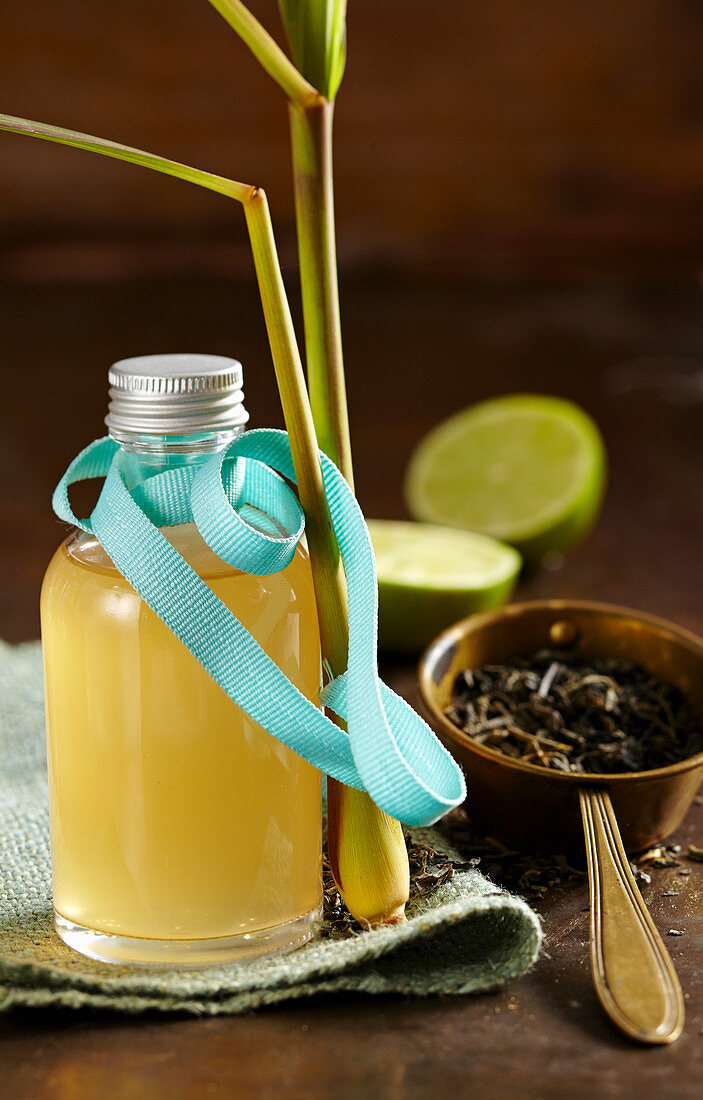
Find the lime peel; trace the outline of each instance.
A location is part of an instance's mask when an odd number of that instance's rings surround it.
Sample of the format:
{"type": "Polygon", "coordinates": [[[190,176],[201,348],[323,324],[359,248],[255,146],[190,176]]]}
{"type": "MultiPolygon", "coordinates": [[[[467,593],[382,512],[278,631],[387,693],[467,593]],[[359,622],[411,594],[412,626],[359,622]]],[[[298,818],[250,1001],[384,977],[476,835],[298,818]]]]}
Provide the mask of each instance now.
{"type": "Polygon", "coordinates": [[[482,532],[512,543],[532,562],[573,545],[594,522],[603,494],[606,464],[605,450],[599,431],[589,416],[575,404],[560,398],[521,394],[499,398],[464,409],[437,427],[421,443],[411,458],[406,481],[406,494],[411,511],[417,519],[482,532]]]}
{"type": "Polygon", "coordinates": [[[387,650],[418,653],[438,633],[453,622],[470,614],[501,606],[510,598],[521,567],[521,557],[513,548],[487,536],[429,524],[382,520],[369,520],[369,528],[376,555],[379,590],[379,636],[381,647],[387,650]]]}

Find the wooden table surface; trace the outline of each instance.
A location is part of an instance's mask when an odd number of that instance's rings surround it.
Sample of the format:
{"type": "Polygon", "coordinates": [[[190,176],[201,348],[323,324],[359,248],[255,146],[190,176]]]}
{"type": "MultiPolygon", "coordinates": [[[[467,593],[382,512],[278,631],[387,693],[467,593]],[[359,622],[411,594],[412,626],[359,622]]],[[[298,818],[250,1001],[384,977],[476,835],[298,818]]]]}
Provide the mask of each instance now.
{"type": "MultiPolygon", "coordinates": [[[[588,918],[585,885],[555,887],[539,905],[545,928],[545,951],[533,972],[501,993],[472,998],[321,997],[240,1017],[205,1019],[153,1014],[137,1019],[90,1012],[22,1011],[0,1017],[0,1095],[17,1100],[153,1100],[209,1097],[374,1098],[426,1097],[699,1096],[703,1087],[703,865],[688,864],[693,873],[682,877],[677,868],[656,871],[644,894],[660,930],[685,929],[684,936],[667,939],[683,985],[687,1009],[686,1033],[670,1048],[642,1049],[621,1038],[603,1017],[593,993],[587,958],[588,918]]],[[[378,277],[343,286],[346,350],[359,497],[368,516],[403,517],[402,474],[413,443],[440,418],[479,398],[508,391],[552,392],[580,401],[601,424],[610,456],[610,486],[602,518],[594,533],[560,566],[524,582],[521,595],[593,598],[639,607],[703,632],[703,594],[700,572],[703,526],[703,333],[699,287],[687,282],[555,288],[420,287],[378,277]]],[[[245,387],[253,424],[279,424],[280,418],[255,292],[251,286],[173,276],[158,280],[93,283],[12,283],[3,285],[1,487],[4,523],[0,551],[0,635],[11,641],[38,636],[37,599],[42,572],[61,532],[48,507],[50,492],[71,456],[90,439],[102,433],[107,365],[119,356],[172,349],[236,354],[245,364],[245,387]]],[[[412,698],[414,665],[388,659],[384,669],[388,681],[412,698]]],[[[674,839],[703,845],[703,806],[696,805],[674,839]]]]}

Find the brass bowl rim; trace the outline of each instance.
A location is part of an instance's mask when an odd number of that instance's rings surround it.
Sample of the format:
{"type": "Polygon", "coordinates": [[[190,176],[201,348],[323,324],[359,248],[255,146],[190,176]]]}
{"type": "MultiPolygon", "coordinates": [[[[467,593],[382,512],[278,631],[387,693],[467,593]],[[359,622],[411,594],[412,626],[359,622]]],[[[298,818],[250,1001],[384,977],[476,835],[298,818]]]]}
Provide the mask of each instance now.
{"type": "Polygon", "coordinates": [[[626,607],[594,601],[555,598],[524,601],[510,604],[497,610],[475,614],[457,622],[443,631],[430,643],[421,656],[418,668],[418,679],[421,696],[432,723],[463,748],[501,766],[556,782],[587,785],[621,784],[668,778],[703,766],[703,751],[667,766],[654,769],[631,772],[611,773],[581,773],[563,772],[505,756],[498,751],[476,743],[446,717],[435,703],[436,687],[432,674],[437,657],[452,641],[476,632],[489,623],[517,616],[532,609],[551,610],[567,613],[569,609],[629,618],[672,634],[688,648],[699,655],[703,665],[703,639],[687,629],[657,616],[626,607]]]}

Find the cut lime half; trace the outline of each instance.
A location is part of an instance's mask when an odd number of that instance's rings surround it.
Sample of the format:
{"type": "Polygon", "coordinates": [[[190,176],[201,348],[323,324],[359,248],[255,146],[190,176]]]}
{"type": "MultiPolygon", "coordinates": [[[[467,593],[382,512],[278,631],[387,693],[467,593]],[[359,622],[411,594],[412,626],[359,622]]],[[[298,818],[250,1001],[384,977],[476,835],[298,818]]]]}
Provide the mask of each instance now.
{"type": "Polygon", "coordinates": [[[510,395],[466,408],[438,426],[421,442],[411,458],[406,479],[406,495],[412,514],[419,520],[463,528],[498,538],[516,546],[530,563],[539,562],[547,553],[568,549],[590,528],[599,510],[605,482],[606,456],[600,433],[591,418],[575,404],[559,398],[533,395],[510,395]]]}
{"type": "Polygon", "coordinates": [[[486,536],[429,524],[371,519],[368,524],[376,556],[379,590],[379,641],[382,649],[418,653],[444,628],[471,614],[503,605],[510,597],[521,567],[521,556],[512,548],[486,536]]]}

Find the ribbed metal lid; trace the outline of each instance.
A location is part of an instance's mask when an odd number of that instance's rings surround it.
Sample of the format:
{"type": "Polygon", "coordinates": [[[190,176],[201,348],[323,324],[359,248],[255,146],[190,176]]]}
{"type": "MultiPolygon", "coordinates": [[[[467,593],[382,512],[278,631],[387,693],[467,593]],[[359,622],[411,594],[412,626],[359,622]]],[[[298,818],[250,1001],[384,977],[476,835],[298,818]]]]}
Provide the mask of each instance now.
{"type": "Polygon", "coordinates": [[[105,422],[111,434],[132,433],[175,435],[224,430],[245,424],[249,417],[243,405],[243,373],[241,363],[228,357],[199,354],[160,354],[123,359],[113,364],[108,373],[110,404],[105,422]]]}

